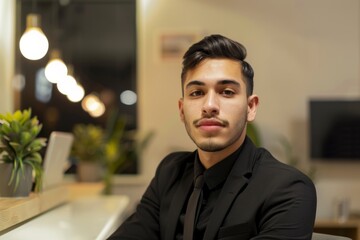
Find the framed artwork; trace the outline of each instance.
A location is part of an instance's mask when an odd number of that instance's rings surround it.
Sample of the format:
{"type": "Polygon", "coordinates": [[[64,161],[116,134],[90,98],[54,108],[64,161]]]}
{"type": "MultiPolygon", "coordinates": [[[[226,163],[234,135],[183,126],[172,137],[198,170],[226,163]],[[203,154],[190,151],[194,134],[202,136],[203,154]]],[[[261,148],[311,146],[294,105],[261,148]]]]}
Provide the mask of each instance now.
{"type": "Polygon", "coordinates": [[[200,34],[193,32],[163,32],[158,35],[158,43],[159,49],[158,53],[160,61],[177,60],[181,60],[184,54],[189,47],[194,43],[200,40],[200,34]]]}

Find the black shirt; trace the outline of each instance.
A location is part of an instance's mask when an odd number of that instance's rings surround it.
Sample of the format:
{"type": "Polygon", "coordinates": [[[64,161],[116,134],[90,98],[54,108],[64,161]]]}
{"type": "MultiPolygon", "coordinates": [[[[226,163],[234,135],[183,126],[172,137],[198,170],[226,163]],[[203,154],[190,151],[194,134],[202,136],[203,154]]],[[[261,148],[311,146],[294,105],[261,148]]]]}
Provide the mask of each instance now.
{"type": "MultiPolygon", "coordinates": [[[[221,191],[226,179],[230,172],[241,150],[241,146],[240,148],[230,155],[213,166],[206,170],[201,163],[199,159],[197,153],[194,162],[194,176],[197,176],[201,174],[204,174],[203,198],[200,209],[199,214],[196,219],[197,219],[194,230],[194,239],[199,240],[203,239],[207,224],[221,191]]],[[[184,221],[187,203],[187,201],[183,207],[181,212],[179,221],[176,232],[176,239],[183,239],[183,235],[184,221]]],[[[189,194],[188,198],[191,196],[189,194]]]]}

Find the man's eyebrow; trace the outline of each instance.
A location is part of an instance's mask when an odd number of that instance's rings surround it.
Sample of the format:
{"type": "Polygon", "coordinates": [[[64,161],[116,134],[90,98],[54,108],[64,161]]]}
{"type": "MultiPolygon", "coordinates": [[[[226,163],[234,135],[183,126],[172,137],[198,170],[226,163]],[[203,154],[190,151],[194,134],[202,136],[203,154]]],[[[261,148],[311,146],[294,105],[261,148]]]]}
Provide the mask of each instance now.
{"type": "Polygon", "coordinates": [[[227,79],[223,80],[222,80],[218,82],[218,84],[223,85],[233,85],[240,86],[240,83],[238,81],[227,79]]]}
{"type": "Polygon", "coordinates": [[[191,82],[187,83],[185,87],[188,88],[195,85],[196,86],[203,86],[206,84],[204,82],[197,80],[192,80],[194,81],[189,81],[191,82]]]}
{"type": "MultiPolygon", "coordinates": [[[[225,80],[221,80],[216,83],[219,85],[235,85],[240,87],[240,83],[237,81],[229,79],[223,79],[225,80]]],[[[188,88],[192,86],[205,86],[205,83],[201,81],[197,80],[193,80],[186,84],[185,88],[188,88]]]]}

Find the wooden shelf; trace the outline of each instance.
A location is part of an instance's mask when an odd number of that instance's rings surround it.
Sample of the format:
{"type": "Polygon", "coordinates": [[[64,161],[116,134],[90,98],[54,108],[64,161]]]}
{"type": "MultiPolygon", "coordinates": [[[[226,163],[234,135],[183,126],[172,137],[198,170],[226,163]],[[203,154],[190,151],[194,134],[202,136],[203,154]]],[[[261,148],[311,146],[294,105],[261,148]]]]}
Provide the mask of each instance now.
{"type": "Polygon", "coordinates": [[[340,222],[335,220],[317,220],[314,227],[314,232],[321,233],[330,234],[348,237],[354,240],[360,240],[360,219],[351,219],[344,222],[340,222]]]}
{"type": "Polygon", "coordinates": [[[39,193],[31,193],[29,197],[19,198],[0,198],[0,232],[12,227],[18,224],[36,216],[45,212],[68,201],[69,198],[68,189],[66,186],[62,186],[52,189],[39,193]]]}

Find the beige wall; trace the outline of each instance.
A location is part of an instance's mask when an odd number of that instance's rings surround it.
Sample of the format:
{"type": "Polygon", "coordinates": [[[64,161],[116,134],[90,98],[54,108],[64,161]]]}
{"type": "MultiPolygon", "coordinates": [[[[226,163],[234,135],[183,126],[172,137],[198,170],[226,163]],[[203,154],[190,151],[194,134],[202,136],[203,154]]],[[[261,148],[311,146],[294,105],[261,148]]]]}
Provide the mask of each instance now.
{"type": "MultiPolygon", "coordinates": [[[[198,34],[220,33],[242,42],[248,48],[248,59],[255,69],[255,91],[260,97],[261,104],[256,121],[261,131],[265,146],[283,161],[282,154],[279,150],[278,136],[284,135],[294,144],[295,151],[305,165],[309,164],[307,144],[307,101],[314,97],[339,97],[358,98],[360,94],[360,79],[359,75],[360,57],[360,19],[360,7],[359,0],[244,0],[228,0],[224,1],[214,0],[138,0],[139,52],[139,124],[142,131],[154,130],[156,135],[143,159],[143,171],[145,182],[152,176],[159,161],[170,151],[187,149],[192,150],[194,146],[187,136],[178,116],[177,101],[181,95],[180,86],[180,70],[181,60],[163,61],[159,58],[158,38],[162,33],[187,32],[198,34]]],[[[331,217],[335,195],[349,195],[353,209],[360,210],[360,180],[357,176],[360,169],[359,164],[338,165],[320,164],[317,168],[316,182],[319,198],[318,217],[331,217]]],[[[11,69],[12,65],[8,61],[10,55],[11,37],[7,35],[5,43],[3,33],[13,32],[2,28],[4,24],[3,18],[11,18],[4,9],[5,1],[0,1],[0,34],[1,40],[0,71],[0,111],[11,109],[9,94],[4,90],[10,88],[11,69]]],[[[134,195],[142,193],[140,188],[134,195]]]]}
{"type": "Polygon", "coordinates": [[[11,80],[14,74],[14,38],[15,32],[14,28],[15,24],[15,1],[0,1],[0,113],[11,111],[13,110],[13,94],[11,88],[11,80]]]}

